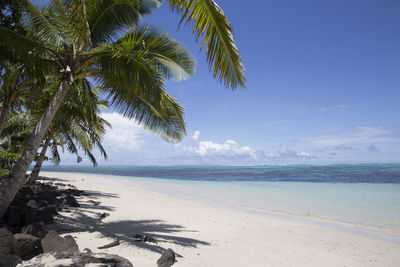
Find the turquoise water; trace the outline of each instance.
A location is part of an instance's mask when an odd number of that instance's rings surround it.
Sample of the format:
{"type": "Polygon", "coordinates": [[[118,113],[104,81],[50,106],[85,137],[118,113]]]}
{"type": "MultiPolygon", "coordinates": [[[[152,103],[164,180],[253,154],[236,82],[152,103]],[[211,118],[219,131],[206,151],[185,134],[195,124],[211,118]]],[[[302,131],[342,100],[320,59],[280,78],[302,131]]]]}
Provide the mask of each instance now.
{"type": "Polygon", "coordinates": [[[319,219],[388,229],[400,231],[400,184],[374,184],[360,183],[356,184],[293,182],[222,182],[169,180],[145,178],[135,178],[135,182],[149,189],[172,195],[173,196],[226,207],[237,208],[247,211],[269,212],[306,217],[312,219],[319,219]]]}
{"type": "Polygon", "coordinates": [[[65,171],[95,173],[129,177],[134,184],[138,183],[142,186],[178,197],[250,212],[266,213],[275,213],[300,216],[306,218],[345,223],[400,231],[400,164],[338,165],[316,166],[250,166],[242,167],[220,166],[169,166],[165,167],[153,166],[104,166],[96,168],[76,166],[44,167],[48,171],[65,171]]]}

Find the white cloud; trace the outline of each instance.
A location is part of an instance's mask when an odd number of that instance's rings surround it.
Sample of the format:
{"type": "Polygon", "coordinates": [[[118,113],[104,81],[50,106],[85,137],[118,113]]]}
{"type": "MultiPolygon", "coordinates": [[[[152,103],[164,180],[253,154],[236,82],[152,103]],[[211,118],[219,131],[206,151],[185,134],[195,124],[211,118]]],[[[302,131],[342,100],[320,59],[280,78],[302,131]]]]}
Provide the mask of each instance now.
{"type": "Polygon", "coordinates": [[[187,154],[198,157],[205,160],[226,159],[251,158],[256,159],[256,151],[248,146],[240,146],[233,140],[228,140],[221,144],[211,141],[200,141],[197,146],[185,146],[183,151],[187,154]]]}
{"type": "Polygon", "coordinates": [[[120,150],[137,150],[143,143],[140,137],[149,134],[133,120],[124,117],[120,114],[115,112],[113,113],[102,113],[101,117],[105,119],[112,124],[112,128],[107,130],[104,138],[103,143],[107,150],[108,151],[112,150],[117,152],[120,150]]]}
{"type": "Polygon", "coordinates": [[[265,164],[269,162],[278,162],[283,163],[296,162],[300,162],[303,160],[316,159],[310,153],[303,151],[298,152],[292,149],[289,149],[282,145],[277,152],[271,153],[267,153],[263,150],[257,150],[248,146],[240,146],[235,140],[228,139],[223,143],[219,143],[212,141],[201,141],[194,146],[176,146],[177,149],[184,153],[181,157],[187,159],[200,160],[213,163],[214,164],[226,163],[235,164],[265,164]]]}
{"type": "Polygon", "coordinates": [[[194,140],[198,140],[200,135],[200,131],[196,130],[193,135],[192,138],[194,140]]]}
{"type": "Polygon", "coordinates": [[[286,148],[286,146],[284,145],[282,145],[279,150],[278,152],[269,154],[269,157],[273,158],[277,158],[285,160],[286,159],[310,159],[315,157],[311,155],[312,154],[303,151],[299,152],[294,151],[296,150],[286,148]]]}

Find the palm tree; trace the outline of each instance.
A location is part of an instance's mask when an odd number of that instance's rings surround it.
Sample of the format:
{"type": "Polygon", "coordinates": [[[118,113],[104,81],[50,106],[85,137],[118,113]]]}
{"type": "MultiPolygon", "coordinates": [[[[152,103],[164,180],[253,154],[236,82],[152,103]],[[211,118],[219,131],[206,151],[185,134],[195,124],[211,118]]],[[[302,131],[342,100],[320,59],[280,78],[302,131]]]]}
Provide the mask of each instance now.
{"type": "Polygon", "coordinates": [[[28,182],[36,181],[39,175],[43,162],[46,158],[46,153],[49,147],[51,148],[51,159],[55,165],[58,165],[61,159],[58,147],[61,147],[62,151],[66,149],[69,153],[77,155],[77,163],[82,162],[82,157],[78,154],[81,149],[95,167],[97,165],[97,161],[93,153],[93,149],[97,147],[105,159],[107,159],[107,154],[101,143],[103,137],[105,133],[105,125],[112,126],[105,120],[101,118],[99,119],[100,125],[85,125],[85,122],[78,123],[74,121],[70,121],[67,129],[55,129],[50,127],[48,133],[45,138],[42,149],[33,168],[28,182]]]}
{"type": "MultiPolygon", "coordinates": [[[[134,28],[142,14],[147,14],[161,3],[156,0],[114,0],[87,0],[69,1],[53,0],[45,11],[41,12],[29,1],[21,1],[21,5],[27,15],[28,25],[31,35],[26,37],[4,27],[0,27],[0,32],[4,40],[0,46],[2,51],[33,66],[52,66],[58,70],[60,81],[52,100],[28,140],[21,157],[14,166],[8,179],[4,179],[0,192],[0,217],[4,212],[24,180],[24,175],[32,161],[40,144],[44,137],[51,122],[73,83],[83,79],[92,78],[112,100],[112,104],[127,117],[136,119],[138,123],[160,135],[170,141],[180,140],[185,133],[181,107],[164,89],[164,78],[182,79],[194,72],[194,62],[189,53],[173,40],[153,28],[149,28],[130,30],[118,39],[126,29],[134,28]]],[[[181,22],[194,22],[195,38],[204,37],[202,46],[207,46],[207,57],[214,76],[232,88],[243,87],[245,81],[238,51],[233,40],[229,23],[220,8],[212,0],[169,0],[171,7],[181,15],[181,22]]]]}
{"type": "Polygon", "coordinates": [[[101,107],[103,109],[108,106],[107,100],[100,100],[98,96],[99,88],[92,88],[84,79],[73,85],[72,92],[70,92],[69,97],[62,105],[58,111],[49,128],[46,136],[43,142],[43,146],[30,175],[29,182],[35,181],[38,177],[42,164],[46,157],[47,149],[50,147],[51,158],[54,164],[58,165],[60,161],[60,155],[57,147],[61,147],[62,151],[67,150],[68,152],[77,156],[78,164],[82,159],[78,152],[81,151],[87,156],[94,166],[98,164],[92,150],[97,147],[105,159],[107,159],[107,154],[101,143],[107,127],[111,127],[110,123],[98,115],[101,107]]]}

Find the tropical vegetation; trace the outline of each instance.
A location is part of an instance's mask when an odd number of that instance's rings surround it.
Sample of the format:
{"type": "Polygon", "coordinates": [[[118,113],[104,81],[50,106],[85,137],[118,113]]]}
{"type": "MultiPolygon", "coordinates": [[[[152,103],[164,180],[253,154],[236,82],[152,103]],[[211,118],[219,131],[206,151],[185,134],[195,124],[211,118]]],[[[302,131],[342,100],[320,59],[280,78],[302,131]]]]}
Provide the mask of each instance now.
{"type": "MultiPolygon", "coordinates": [[[[110,101],[110,105],[127,117],[136,120],[138,124],[169,141],[177,142],[186,134],[182,107],[165,89],[165,79],[183,80],[195,72],[195,62],[191,54],[171,37],[152,26],[142,27],[138,26],[141,16],[149,13],[161,4],[161,0],[51,0],[42,10],[28,0],[22,0],[15,3],[0,4],[2,10],[0,32],[2,39],[0,46],[0,67],[4,76],[10,75],[19,68],[18,77],[10,82],[0,81],[2,92],[6,92],[6,84],[11,84],[12,92],[17,91],[10,102],[7,94],[2,93],[1,104],[7,124],[10,120],[10,111],[19,114],[26,113],[29,117],[28,136],[22,139],[18,160],[9,156],[11,168],[8,176],[0,180],[0,216],[2,216],[21,185],[26,180],[25,174],[34,159],[43,160],[47,147],[65,144],[71,152],[77,153],[79,147],[93,160],[92,147],[96,146],[102,150],[101,139],[107,123],[98,116],[98,97],[89,96],[94,90],[110,101]],[[86,110],[78,113],[73,104],[80,103],[86,110]],[[36,154],[42,144],[44,153],[36,154]]],[[[170,0],[165,2],[181,17],[179,23],[185,23],[193,26],[194,36],[206,50],[207,59],[213,76],[232,89],[245,86],[245,80],[239,54],[233,39],[231,25],[218,5],[213,0],[170,0]]]]}

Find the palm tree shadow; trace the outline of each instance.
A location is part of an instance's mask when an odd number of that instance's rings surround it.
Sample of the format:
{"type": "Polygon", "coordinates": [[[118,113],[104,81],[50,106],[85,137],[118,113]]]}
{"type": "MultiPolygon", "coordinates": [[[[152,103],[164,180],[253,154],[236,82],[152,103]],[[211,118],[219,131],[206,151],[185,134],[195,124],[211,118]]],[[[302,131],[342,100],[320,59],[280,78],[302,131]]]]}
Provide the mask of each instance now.
{"type": "MultiPolygon", "coordinates": [[[[159,219],[143,220],[124,220],[105,222],[103,223],[100,216],[104,211],[113,211],[113,207],[99,205],[95,206],[80,201],[81,207],[68,211],[73,213],[73,216],[67,216],[63,214],[58,215],[55,226],[58,232],[69,233],[86,232],[98,232],[107,237],[115,237],[127,244],[135,246],[161,254],[165,249],[158,244],[159,243],[168,243],[178,245],[184,247],[190,247],[195,248],[199,245],[210,245],[210,243],[196,239],[179,236],[179,233],[188,232],[195,232],[185,229],[183,225],[169,224],[159,219]],[[148,235],[156,239],[157,243],[146,242],[138,242],[134,235],[148,235]]],[[[98,192],[94,192],[93,198],[101,198],[103,193],[98,192]]],[[[104,193],[105,197],[119,197],[113,194],[104,193]]]]}

